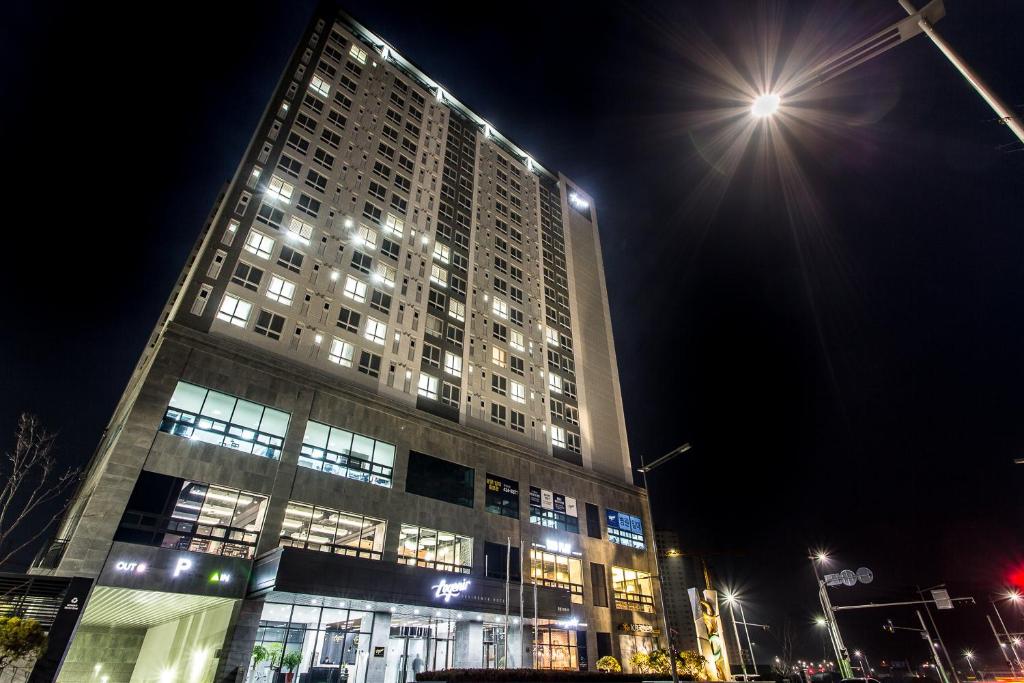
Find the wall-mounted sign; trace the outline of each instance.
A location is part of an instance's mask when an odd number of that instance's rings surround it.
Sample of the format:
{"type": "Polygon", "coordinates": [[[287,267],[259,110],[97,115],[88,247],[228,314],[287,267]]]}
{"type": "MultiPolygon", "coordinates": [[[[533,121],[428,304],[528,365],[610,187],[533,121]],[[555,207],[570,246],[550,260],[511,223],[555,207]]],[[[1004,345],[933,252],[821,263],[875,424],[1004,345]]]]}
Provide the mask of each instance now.
{"type": "Polygon", "coordinates": [[[536,507],[564,514],[571,517],[578,517],[578,508],[576,499],[565,496],[561,494],[531,486],[530,489],[530,506],[536,507]]]}
{"type": "Polygon", "coordinates": [[[373,653],[373,657],[385,657],[386,648],[385,646],[374,646],[373,653]]]}
{"type": "Polygon", "coordinates": [[[118,561],[115,565],[115,570],[119,572],[142,574],[146,572],[147,566],[145,563],[132,561],[118,561]]]}
{"type": "Polygon", "coordinates": [[[443,598],[444,602],[449,602],[451,598],[459,596],[463,591],[468,589],[471,582],[469,579],[464,579],[450,583],[448,583],[446,579],[442,579],[439,583],[432,586],[435,598],[443,598]]]}
{"type": "Polygon", "coordinates": [[[606,510],[606,519],[608,527],[612,529],[617,529],[627,532],[640,534],[644,533],[641,518],[617,511],[610,508],[606,510]]]}
{"type": "Polygon", "coordinates": [[[193,564],[191,559],[185,558],[179,558],[176,563],[173,573],[173,577],[178,577],[183,573],[191,570],[193,564]]]}
{"type": "Polygon", "coordinates": [[[209,583],[230,583],[232,578],[231,574],[227,572],[222,572],[216,571],[210,576],[209,583]]]}
{"type": "Polygon", "coordinates": [[[623,632],[636,634],[655,635],[660,634],[660,629],[656,629],[653,625],[640,623],[619,623],[619,631],[623,632]]]}

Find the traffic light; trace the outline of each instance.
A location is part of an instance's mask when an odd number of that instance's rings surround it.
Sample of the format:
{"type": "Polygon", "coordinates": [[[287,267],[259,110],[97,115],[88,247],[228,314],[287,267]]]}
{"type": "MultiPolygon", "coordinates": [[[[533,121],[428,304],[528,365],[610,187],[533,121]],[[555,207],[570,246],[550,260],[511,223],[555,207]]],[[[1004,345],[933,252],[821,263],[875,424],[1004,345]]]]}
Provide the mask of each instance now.
{"type": "Polygon", "coordinates": [[[889,619],[886,624],[883,624],[882,629],[890,633],[894,633],[895,629],[891,619],[889,619]]]}

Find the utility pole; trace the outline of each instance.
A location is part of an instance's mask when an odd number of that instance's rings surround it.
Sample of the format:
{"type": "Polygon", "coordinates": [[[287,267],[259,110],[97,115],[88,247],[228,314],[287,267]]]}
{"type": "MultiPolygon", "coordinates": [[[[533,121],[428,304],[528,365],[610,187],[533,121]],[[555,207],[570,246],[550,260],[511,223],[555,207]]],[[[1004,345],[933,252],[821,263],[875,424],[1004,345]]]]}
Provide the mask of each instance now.
{"type": "Polygon", "coordinates": [[[924,618],[921,614],[920,610],[914,610],[920,622],[922,629],[922,633],[927,643],[941,678],[944,683],[949,683],[949,679],[936,648],[936,646],[929,633],[925,624],[924,618]]]}
{"type": "Polygon", "coordinates": [[[1007,646],[1003,644],[998,632],[992,620],[990,615],[986,615],[986,617],[997,643],[997,647],[1003,654],[1011,673],[1015,672],[1014,665],[1007,650],[1007,646]]]}
{"type": "MultiPolygon", "coordinates": [[[[945,652],[945,656],[950,666],[951,673],[955,683],[961,683],[958,675],[956,671],[956,667],[952,659],[952,656],[944,643],[929,605],[926,601],[924,606],[930,622],[934,630],[941,649],[945,652]]],[[[922,600],[925,600],[924,593],[917,585],[916,588],[922,600]]],[[[938,588],[943,588],[946,584],[941,584],[938,588]]]]}
{"type": "Polygon", "coordinates": [[[825,621],[835,648],[836,660],[843,678],[852,678],[853,674],[847,651],[836,622],[834,611],[827,593],[827,587],[818,570],[817,561],[827,559],[823,553],[815,554],[809,550],[809,555],[819,591],[819,598],[824,614],[825,621]]]}

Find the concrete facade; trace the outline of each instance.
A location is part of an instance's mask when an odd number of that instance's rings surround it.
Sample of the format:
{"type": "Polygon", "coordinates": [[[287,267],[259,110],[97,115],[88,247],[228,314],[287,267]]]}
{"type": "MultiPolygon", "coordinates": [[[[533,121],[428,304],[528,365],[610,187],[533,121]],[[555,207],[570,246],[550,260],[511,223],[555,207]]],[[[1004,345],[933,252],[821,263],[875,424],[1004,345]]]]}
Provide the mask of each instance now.
{"type": "MultiPolygon", "coordinates": [[[[485,544],[513,545],[522,553],[525,582],[531,582],[531,548],[581,562],[575,583],[579,596],[564,619],[542,618],[548,650],[525,661],[539,665],[557,649],[592,667],[598,656],[657,646],[664,624],[652,609],[617,609],[611,567],[641,572],[646,586],[657,573],[646,493],[633,484],[593,201],[567,178],[547,171],[364,27],[326,5],[320,7],[298,45],[233,180],[218,199],[108,427],[58,534],[63,551],[58,561],[36,570],[98,578],[100,588],[234,599],[224,639],[204,665],[219,682],[248,675],[254,644],[269,642],[274,605],[287,605],[293,623],[301,602],[340,611],[347,596],[282,591],[257,585],[252,562],[277,550],[287,532],[290,502],[371,517],[387,525],[377,562],[399,563],[404,523],[472,539],[469,580],[485,580],[485,544]],[[157,541],[140,541],[154,517],[129,507],[144,474],[265,500],[259,519],[227,533],[259,535],[246,556],[210,560],[200,555],[219,541],[185,547],[203,518],[181,523],[181,499],[157,541]],[[166,425],[180,381],[288,415],[280,451],[266,458],[210,439],[204,426],[187,439],[166,425]],[[309,468],[301,455],[310,421],[395,446],[389,487],[309,468]],[[472,471],[472,507],[407,492],[409,459],[414,451],[472,471]],[[487,511],[485,483],[490,474],[518,484],[518,518],[487,511]],[[638,517],[647,549],[611,542],[605,513],[638,517]],[[531,522],[531,486],[543,490],[545,514],[576,514],[577,532],[531,522]]],[[[386,611],[378,604],[361,608],[359,637],[350,640],[335,626],[319,626],[323,643],[302,645],[311,680],[337,666],[334,650],[360,683],[406,675],[410,634],[427,633],[427,651],[486,665],[484,634],[502,619],[503,605],[464,621],[444,597],[446,645],[439,644],[440,624],[403,627],[430,599],[386,611]],[[401,668],[396,671],[388,638],[406,637],[401,668]]],[[[163,635],[124,626],[124,643],[104,645],[106,630],[90,625],[89,612],[59,680],[89,680],[88,652],[106,653],[117,680],[177,680],[190,653],[159,650],[163,635]],[[133,656],[140,661],[126,679],[122,671],[133,656]]],[[[509,631],[509,654],[536,643],[525,625],[531,610],[513,606],[520,631],[509,631]]],[[[657,584],[645,596],[660,605],[657,584]]]]}

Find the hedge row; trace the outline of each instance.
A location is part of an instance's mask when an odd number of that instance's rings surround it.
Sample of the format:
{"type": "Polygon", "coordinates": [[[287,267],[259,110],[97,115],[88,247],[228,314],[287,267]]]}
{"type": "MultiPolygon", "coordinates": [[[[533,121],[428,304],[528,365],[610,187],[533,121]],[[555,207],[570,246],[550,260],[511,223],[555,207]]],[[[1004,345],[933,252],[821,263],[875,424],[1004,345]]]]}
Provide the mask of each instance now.
{"type": "MultiPolygon", "coordinates": [[[[441,681],[449,683],[606,683],[639,683],[643,681],[671,681],[671,676],[667,674],[645,674],[605,673],[593,671],[574,671],[535,669],[449,669],[418,673],[416,677],[417,681],[441,681]]],[[[691,676],[680,675],[680,680],[687,681],[695,680],[691,676]]]]}

